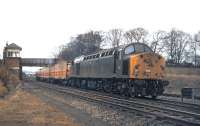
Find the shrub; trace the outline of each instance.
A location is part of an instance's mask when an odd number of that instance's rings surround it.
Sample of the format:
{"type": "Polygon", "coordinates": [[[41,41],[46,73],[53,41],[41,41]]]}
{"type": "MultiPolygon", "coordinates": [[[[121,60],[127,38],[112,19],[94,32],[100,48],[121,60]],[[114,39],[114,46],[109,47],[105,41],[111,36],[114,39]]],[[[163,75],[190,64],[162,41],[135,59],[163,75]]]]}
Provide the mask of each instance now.
{"type": "Polygon", "coordinates": [[[5,85],[1,80],[0,83],[0,97],[4,96],[8,91],[8,90],[5,85]]]}
{"type": "Polygon", "coordinates": [[[7,67],[4,65],[0,65],[0,80],[4,82],[5,84],[8,80],[9,75],[7,67]]]}
{"type": "Polygon", "coordinates": [[[17,75],[13,72],[7,69],[8,68],[4,65],[0,65],[0,95],[1,97],[5,95],[8,91],[15,90],[16,86],[20,83],[20,81],[17,75]]]}

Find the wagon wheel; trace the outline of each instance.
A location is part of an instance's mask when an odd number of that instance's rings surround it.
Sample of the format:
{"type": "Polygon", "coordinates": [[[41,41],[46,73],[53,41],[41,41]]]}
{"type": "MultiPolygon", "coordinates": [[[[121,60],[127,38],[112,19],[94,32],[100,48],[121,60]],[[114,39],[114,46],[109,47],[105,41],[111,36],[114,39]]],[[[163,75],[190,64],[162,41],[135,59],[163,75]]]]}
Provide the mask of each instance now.
{"type": "Polygon", "coordinates": [[[119,91],[120,95],[124,95],[124,89],[122,88],[121,87],[119,91]]]}
{"type": "Polygon", "coordinates": [[[80,83],[79,79],[76,79],[75,82],[76,88],[80,88],[80,83]]]}
{"type": "Polygon", "coordinates": [[[152,98],[152,99],[156,99],[157,97],[157,95],[153,95],[152,98]]]}
{"type": "Polygon", "coordinates": [[[71,79],[69,80],[68,81],[68,86],[72,87],[72,79],[71,79]]]}
{"type": "Polygon", "coordinates": [[[156,84],[154,84],[153,87],[154,90],[153,91],[151,94],[151,98],[154,99],[158,98],[157,97],[158,88],[156,84]]]}
{"type": "Polygon", "coordinates": [[[136,97],[136,93],[135,88],[136,87],[132,86],[128,88],[130,89],[128,90],[130,97],[136,97]]]}
{"type": "Polygon", "coordinates": [[[156,99],[157,97],[157,93],[153,93],[151,96],[152,99],[156,99]]]}
{"type": "Polygon", "coordinates": [[[65,80],[62,82],[63,86],[68,86],[68,82],[69,81],[65,80]]]}
{"type": "Polygon", "coordinates": [[[110,84],[104,84],[103,88],[105,92],[110,93],[112,89],[111,88],[110,84]]]}
{"type": "Polygon", "coordinates": [[[125,96],[128,95],[128,89],[126,85],[127,84],[121,83],[119,86],[119,91],[120,95],[124,96],[123,95],[125,96]]]}

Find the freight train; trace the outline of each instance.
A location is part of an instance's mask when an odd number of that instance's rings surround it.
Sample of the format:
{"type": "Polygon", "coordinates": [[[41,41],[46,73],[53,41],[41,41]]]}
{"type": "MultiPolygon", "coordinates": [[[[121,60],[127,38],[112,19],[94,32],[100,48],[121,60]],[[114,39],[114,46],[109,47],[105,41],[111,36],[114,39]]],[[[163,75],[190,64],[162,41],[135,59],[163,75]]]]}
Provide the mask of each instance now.
{"type": "Polygon", "coordinates": [[[65,86],[69,86],[79,88],[89,89],[107,92],[110,93],[118,93],[122,95],[133,97],[141,97],[150,96],[153,98],[163,94],[165,86],[168,85],[168,81],[165,80],[165,59],[160,55],[153,52],[152,49],[145,44],[141,43],[134,43],[114,48],[100,51],[96,53],[89,55],[84,55],[76,58],[71,62],[63,61],[56,64],[52,66],[42,69],[36,73],[37,80],[42,81],[46,81],[61,84],[65,86]]]}

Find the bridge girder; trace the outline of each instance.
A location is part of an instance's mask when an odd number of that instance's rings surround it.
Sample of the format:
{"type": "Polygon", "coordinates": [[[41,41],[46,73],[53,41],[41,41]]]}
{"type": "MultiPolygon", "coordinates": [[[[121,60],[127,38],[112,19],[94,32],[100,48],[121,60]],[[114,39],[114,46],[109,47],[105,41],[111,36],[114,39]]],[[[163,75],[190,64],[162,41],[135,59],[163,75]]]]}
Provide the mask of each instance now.
{"type": "Polygon", "coordinates": [[[52,64],[55,64],[57,60],[58,59],[52,58],[22,58],[21,61],[21,66],[32,66],[43,67],[48,66],[52,64]]]}

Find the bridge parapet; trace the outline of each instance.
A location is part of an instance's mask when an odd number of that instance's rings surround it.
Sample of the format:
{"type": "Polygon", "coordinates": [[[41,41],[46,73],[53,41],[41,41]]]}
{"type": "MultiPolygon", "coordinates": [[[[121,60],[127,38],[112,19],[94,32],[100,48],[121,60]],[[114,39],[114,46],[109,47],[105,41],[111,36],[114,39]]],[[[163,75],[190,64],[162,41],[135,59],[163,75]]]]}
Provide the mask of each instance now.
{"type": "Polygon", "coordinates": [[[21,61],[21,65],[24,66],[35,66],[42,67],[47,66],[53,64],[55,64],[57,60],[58,59],[52,58],[22,58],[21,61]]]}

